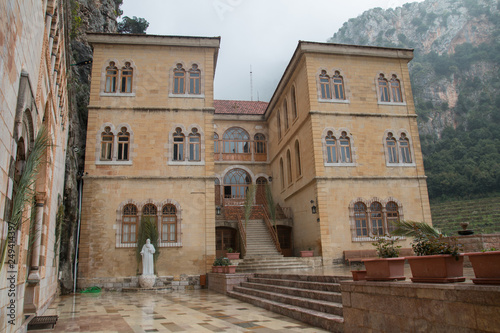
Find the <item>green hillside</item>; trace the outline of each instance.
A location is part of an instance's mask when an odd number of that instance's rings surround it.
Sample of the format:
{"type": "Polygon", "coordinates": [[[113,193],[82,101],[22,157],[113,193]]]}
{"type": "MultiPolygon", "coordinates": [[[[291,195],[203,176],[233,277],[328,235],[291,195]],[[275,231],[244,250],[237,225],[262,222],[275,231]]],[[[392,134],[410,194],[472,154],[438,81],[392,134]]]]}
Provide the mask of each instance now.
{"type": "Polygon", "coordinates": [[[459,223],[464,222],[470,222],[468,229],[472,229],[477,234],[483,234],[500,233],[500,196],[495,197],[470,200],[463,200],[435,203],[431,203],[431,210],[434,228],[435,227],[448,236],[458,235],[456,231],[461,230],[459,223]]]}

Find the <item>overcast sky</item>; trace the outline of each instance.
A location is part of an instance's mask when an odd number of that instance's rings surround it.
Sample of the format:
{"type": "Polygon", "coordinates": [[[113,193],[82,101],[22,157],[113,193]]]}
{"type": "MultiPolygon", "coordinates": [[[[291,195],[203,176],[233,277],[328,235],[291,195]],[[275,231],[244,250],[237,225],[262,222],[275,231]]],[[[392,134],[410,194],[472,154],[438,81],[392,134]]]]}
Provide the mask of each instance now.
{"type": "Polygon", "coordinates": [[[330,37],[350,18],[356,17],[371,8],[380,7],[385,9],[398,7],[409,1],[401,0],[351,0],[347,1],[333,0],[124,0],[122,7],[125,16],[143,17],[150,23],[147,33],[160,35],[221,36],[221,44],[215,78],[215,99],[251,100],[250,79],[250,66],[253,73],[253,100],[269,101],[296,47],[299,40],[324,42],[330,37]]]}

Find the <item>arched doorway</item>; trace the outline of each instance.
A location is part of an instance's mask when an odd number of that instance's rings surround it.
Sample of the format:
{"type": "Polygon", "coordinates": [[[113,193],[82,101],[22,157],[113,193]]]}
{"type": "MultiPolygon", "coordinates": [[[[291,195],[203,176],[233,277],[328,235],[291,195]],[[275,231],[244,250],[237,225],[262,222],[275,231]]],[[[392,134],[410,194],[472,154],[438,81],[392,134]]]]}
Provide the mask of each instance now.
{"type": "Polygon", "coordinates": [[[256,191],[256,204],[266,206],[267,201],[266,198],[266,193],[267,179],[264,177],[258,177],[256,181],[257,186],[256,191]]]}
{"type": "Polygon", "coordinates": [[[248,187],[252,182],[250,175],[243,169],[232,169],[225,175],[224,180],[224,205],[243,205],[248,187]]]}

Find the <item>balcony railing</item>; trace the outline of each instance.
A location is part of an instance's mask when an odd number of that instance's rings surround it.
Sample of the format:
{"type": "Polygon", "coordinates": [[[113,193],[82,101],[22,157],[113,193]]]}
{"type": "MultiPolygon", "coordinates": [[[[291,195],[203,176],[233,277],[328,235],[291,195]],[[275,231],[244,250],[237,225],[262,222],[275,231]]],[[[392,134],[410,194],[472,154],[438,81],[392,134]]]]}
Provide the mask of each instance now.
{"type": "Polygon", "coordinates": [[[214,157],[214,161],[250,161],[263,162],[267,161],[267,146],[264,142],[260,141],[252,141],[250,140],[243,143],[247,144],[249,145],[242,145],[241,142],[218,140],[214,141],[215,148],[214,157]],[[224,147],[230,143],[234,144],[228,147],[234,147],[233,152],[228,152],[224,150],[224,147]],[[242,152],[238,152],[239,149],[242,152]]]}

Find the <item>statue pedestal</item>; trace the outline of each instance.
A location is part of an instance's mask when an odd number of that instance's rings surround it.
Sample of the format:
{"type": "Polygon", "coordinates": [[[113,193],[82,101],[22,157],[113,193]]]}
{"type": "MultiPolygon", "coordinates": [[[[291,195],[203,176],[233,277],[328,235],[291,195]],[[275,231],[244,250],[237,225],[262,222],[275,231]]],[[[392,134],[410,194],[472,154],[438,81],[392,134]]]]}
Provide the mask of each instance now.
{"type": "Polygon", "coordinates": [[[154,275],[142,275],[140,276],[139,277],[139,285],[141,288],[145,288],[148,289],[153,288],[154,284],[155,284],[156,276],[154,275]]]}

